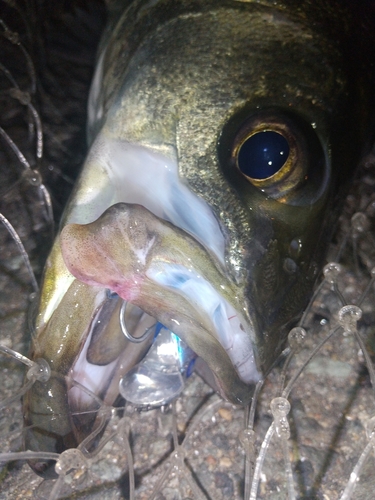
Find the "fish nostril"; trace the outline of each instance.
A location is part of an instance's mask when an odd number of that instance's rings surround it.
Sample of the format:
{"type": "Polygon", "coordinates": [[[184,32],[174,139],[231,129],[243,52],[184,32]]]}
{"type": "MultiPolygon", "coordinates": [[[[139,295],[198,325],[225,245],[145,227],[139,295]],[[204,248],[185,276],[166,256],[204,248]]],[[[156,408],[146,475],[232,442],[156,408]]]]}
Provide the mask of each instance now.
{"type": "Polygon", "coordinates": [[[290,258],[286,258],[284,261],[283,267],[285,271],[289,274],[293,274],[297,271],[298,267],[294,260],[290,258]]]}
{"type": "Polygon", "coordinates": [[[298,258],[301,253],[303,248],[301,239],[300,238],[296,238],[291,241],[289,249],[290,254],[293,259],[298,258]]]}

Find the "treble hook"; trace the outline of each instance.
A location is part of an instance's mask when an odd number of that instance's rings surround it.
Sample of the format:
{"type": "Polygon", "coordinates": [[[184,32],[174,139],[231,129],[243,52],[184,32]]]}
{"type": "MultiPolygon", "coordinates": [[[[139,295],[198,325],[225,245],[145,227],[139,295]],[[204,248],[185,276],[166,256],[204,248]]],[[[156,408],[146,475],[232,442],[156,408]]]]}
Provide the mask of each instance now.
{"type": "Polygon", "coordinates": [[[141,343],[145,341],[149,338],[152,333],[152,329],[155,327],[156,323],[155,323],[146,329],[142,336],[138,337],[134,337],[127,329],[125,322],[125,316],[127,304],[126,300],[125,302],[124,300],[121,306],[120,313],[119,317],[121,329],[126,339],[133,343],[141,343]]]}

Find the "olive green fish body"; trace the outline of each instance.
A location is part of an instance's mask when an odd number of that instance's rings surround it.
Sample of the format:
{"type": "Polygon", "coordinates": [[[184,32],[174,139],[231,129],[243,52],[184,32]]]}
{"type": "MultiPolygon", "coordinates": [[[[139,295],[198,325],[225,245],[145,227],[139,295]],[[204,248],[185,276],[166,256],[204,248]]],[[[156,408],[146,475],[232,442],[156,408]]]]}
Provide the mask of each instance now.
{"type": "MultiPolygon", "coordinates": [[[[161,323],[175,333],[207,363],[222,396],[239,405],[250,402],[256,382],[264,377],[283,348],[288,331],[298,319],[311,296],[338,215],[341,198],[356,166],[372,142],[374,68],[367,49],[373,45],[369,19],[358,19],[349,5],[336,1],[163,1],[155,2],[134,1],[122,10],[117,2],[112,8],[112,23],[103,36],[89,102],[88,134],[91,148],[64,215],[60,232],[46,266],[36,330],[35,357],[44,357],[68,385],[60,394],[75,411],[96,405],[78,393],[74,380],[85,385],[85,375],[78,377],[78,357],[83,366],[102,366],[106,381],[87,387],[110,405],[118,394],[118,383],[145,355],[151,343],[136,348],[122,338],[118,317],[119,304],[125,301],[138,315],[132,329],[137,331],[138,320],[161,323]],[[106,329],[98,333],[96,324],[107,309],[106,329]],[[112,348],[102,353],[103,339],[111,339],[112,348]]],[[[76,420],[69,429],[79,442],[83,435],[76,420]]],[[[33,408],[31,392],[26,407],[33,408]]],[[[26,419],[33,422],[32,411],[26,419]]]]}

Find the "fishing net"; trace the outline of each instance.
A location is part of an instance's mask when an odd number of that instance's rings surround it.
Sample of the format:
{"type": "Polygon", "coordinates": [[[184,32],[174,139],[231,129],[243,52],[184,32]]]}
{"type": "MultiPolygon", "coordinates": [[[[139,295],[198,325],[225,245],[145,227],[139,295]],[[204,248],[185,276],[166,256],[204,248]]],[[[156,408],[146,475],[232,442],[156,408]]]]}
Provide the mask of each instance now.
{"type": "MultiPolygon", "coordinates": [[[[104,431],[94,449],[90,446],[102,429],[91,435],[78,448],[42,458],[56,458],[57,480],[45,480],[37,476],[24,461],[32,454],[22,451],[24,431],[21,397],[36,380],[48,380],[49,366],[30,361],[27,357],[37,285],[31,268],[39,278],[53,232],[52,204],[60,212],[69,189],[73,169],[59,167],[67,164],[77,166],[86,153],[81,149],[85,102],[79,96],[86,93],[94,60],[95,44],[81,58],[88,63],[73,79],[77,83],[66,113],[61,112],[61,102],[65,102],[64,85],[47,74],[37,94],[36,89],[39,76],[33,62],[29,29],[34,12],[5,3],[2,28],[0,79],[1,119],[1,169],[0,286],[0,497],[6,499],[41,498],[113,499],[118,498],[167,500],[178,499],[261,499],[304,498],[332,500],[373,499],[375,434],[373,345],[375,321],[375,156],[370,154],[365,160],[352,184],[316,293],[296,328],[290,332],[287,345],[279,361],[262,385],[257,388],[256,404],[246,409],[237,408],[225,402],[194,373],[188,380],[184,392],[174,403],[160,409],[142,412],[122,401],[114,408],[101,404],[99,410],[104,431]],[[52,188],[58,182],[64,188],[57,193],[52,188]],[[54,101],[43,88],[53,89],[54,101]],[[73,118],[77,114],[83,115],[79,124],[73,118]]],[[[78,2],[76,15],[81,16],[87,6],[78,2]]],[[[98,39],[101,26],[98,22],[93,35],[98,39]]],[[[65,72],[61,62],[58,71],[65,72]]]]}

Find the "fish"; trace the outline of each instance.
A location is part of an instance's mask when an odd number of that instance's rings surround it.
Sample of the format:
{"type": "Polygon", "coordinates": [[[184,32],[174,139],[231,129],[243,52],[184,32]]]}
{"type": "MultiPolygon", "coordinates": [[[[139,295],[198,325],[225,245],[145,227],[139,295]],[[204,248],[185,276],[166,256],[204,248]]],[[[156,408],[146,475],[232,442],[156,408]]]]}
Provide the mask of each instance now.
{"type": "MultiPolygon", "coordinates": [[[[288,332],[298,321],[313,292],[345,194],[356,167],[373,144],[374,67],[369,54],[374,42],[369,19],[359,22],[349,3],[334,1],[170,1],[137,1],[109,6],[108,23],[101,42],[89,99],[88,124],[89,153],[65,210],[56,240],[46,263],[32,343],[31,359],[45,359],[52,370],[48,382],[36,382],[24,397],[25,447],[30,450],[59,452],[78,445],[99,425],[96,415],[102,403],[112,406],[123,388],[130,399],[142,391],[138,376],[147,373],[152,384],[166,365],[152,347],[178,344],[188,363],[174,366],[172,375],[180,381],[197,357],[218,393],[233,404],[245,406],[251,401],[257,382],[262,381],[285,346],[288,332]]],[[[52,465],[47,461],[35,461],[30,464],[37,473],[47,474],[52,465]]],[[[156,400],[146,395],[141,404],[151,408],[156,400]]]]}

